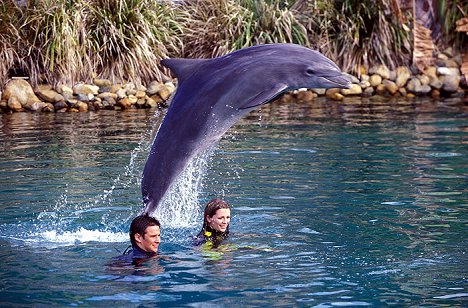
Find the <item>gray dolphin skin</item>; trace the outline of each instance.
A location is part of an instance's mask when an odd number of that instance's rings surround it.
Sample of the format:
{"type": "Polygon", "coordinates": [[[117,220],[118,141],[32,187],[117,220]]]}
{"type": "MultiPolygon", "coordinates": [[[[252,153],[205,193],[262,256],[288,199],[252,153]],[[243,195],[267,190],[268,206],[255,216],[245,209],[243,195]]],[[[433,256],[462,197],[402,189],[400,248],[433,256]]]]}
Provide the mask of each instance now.
{"type": "Polygon", "coordinates": [[[144,168],[142,182],[142,196],[145,207],[144,212],[150,214],[158,207],[167,191],[198,153],[217,143],[226,131],[249,112],[259,106],[271,102],[284,92],[301,88],[349,88],[351,83],[334,63],[319,52],[294,44],[265,44],[242,49],[221,57],[210,59],[165,59],[160,62],[175,74],[178,80],[178,85],[169,107],[155,138],[144,168]]]}

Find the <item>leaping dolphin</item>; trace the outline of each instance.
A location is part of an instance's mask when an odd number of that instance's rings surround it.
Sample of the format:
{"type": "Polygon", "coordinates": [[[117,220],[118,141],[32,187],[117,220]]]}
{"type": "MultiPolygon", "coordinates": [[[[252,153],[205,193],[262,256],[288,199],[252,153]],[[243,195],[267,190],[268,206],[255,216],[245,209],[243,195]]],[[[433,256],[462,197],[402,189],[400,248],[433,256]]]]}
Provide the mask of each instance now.
{"type": "Polygon", "coordinates": [[[185,169],[197,154],[218,142],[226,131],[245,115],[258,106],[271,102],[284,92],[301,88],[350,88],[350,82],[343,74],[336,64],[319,52],[294,44],[265,44],[239,50],[221,57],[210,59],[165,59],[160,62],[175,74],[178,80],[178,86],[151,148],[143,173],[142,184],[142,195],[145,206],[144,212],[150,214],[158,207],[170,186],[185,169]]]}

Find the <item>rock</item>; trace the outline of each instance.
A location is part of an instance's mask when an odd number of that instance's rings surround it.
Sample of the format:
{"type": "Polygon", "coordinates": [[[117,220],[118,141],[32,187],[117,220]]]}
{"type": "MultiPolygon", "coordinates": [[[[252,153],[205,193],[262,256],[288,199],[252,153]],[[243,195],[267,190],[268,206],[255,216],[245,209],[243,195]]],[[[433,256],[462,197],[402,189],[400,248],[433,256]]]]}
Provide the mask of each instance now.
{"type": "Polygon", "coordinates": [[[31,104],[35,102],[40,102],[40,100],[35,94],[30,84],[26,81],[22,79],[13,79],[6,84],[3,94],[3,100],[9,101],[11,97],[15,97],[14,103],[19,102],[24,108],[27,104],[31,104]]]}
{"type": "Polygon", "coordinates": [[[438,79],[437,72],[437,67],[431,66],[424,70],[423,74],[429,77],[431,81],[431,82],[437,79],[438,79]]]}
{"type": "Polygon", "coordinates": [[[165,85],[161,85],[158,92],[157,93],[164,101],[168,99],[173,92],[173,90],[169,87],[165,85]]]}
{"type": "Polygon", "coordinates": [[[296,96],[296,100],[300,103],[306,102],[310,102],[311,101],[318,96],[317,94],[311,91],[299,91],[296,96]]]}
{"type": "Polygon", "coordinates": [[[437,89],[433,89],[430,94],[431,96],[431,97],[435,98],[439,98],[440,96],[440,91],[437,89]]]}
{"type": "Polygon", "coordinates": [[[423,85],[429,85],[431,81],[430,77],[426,75],[418,75],[417,77],[420,81],[422,86],[423,85]]]}
{"type": "Polygon", "coordinates": [[[121,88],[122,89],[117,90],[116,94],[118,98],[122,99],[126,97],[127,95],[127,94],[125,89],[121,88]]]}
{"type": "Polygon", "coordinates": [[[394,95],[398,92],[398,88],[399,88],[396,83],[390,80],[384,80],[383,83],[382,83],[385,88],[390,94],[394,95]]]}
{"type": "Polygon", "coordinates": [[[379,65],[375,67],[373,67],[369,70],[369,74],[376,74],[380,75],[383,79],[389,79],[390,77],[390,71],[386,65],[379,65]]]}
{"type": "Polygon", "coordinates": [[[55,110],[54,105],[51,103],[45,103],[45,105],[42,110],[42,112],[54,112],[55,110]]]}
{"type": "Polygon", "coordinates": [[[448,60],[449,58],[446,54],[442,53],[440,53],[437,55],[437,59],[444,61],[448,60]]]}
{"type": "Polygon", "coordinates": [[[148,97],[146,100],[145,106],[151,108],[156,108],[158,106],[158,102],[154,99],[152,97],[148,97]]]}
{"type": "Polygon", "coordinates": [[[144,98],[138,98],[138,99],[135,105],[138,107],[136,108],[143,108],[145,107],[146,99],[144,98]]]}
{"type": "Polygon", "coordinates": [[[47,105],[48,104],[40,101],[35,101],[37,102],[29,102],[24,105],[24,108],[31,111],[42,111],[47,105]]]}
{"type": "Polygon", "coordinates": [[[359,84],[359,85],[362,89],[366,89],[370,87],[371,87],[371,85],[369,81],[361,81],[359,84]]]}
{"type": "Polygon", "coordinates": [[[406,96],[407,96],[407,92],[406,88],[402,87],[398,89],[398,92],[401,94],[399,95],[406,96]]]}
{"type": "Polygon", "coordinates": [[[459,68],[459,64],[457,63],[458,62],[452,59],[449,59],[444,61],[446,67],[451,68],[457,68],[457,69],[459,68]]]}
{"type": "Polygon", "coordinates": [[[378,85],[382,83],[382,77],[378,74],[375,74],[371,75],[369,80],[370,84],[372,87],[376,87],[378,85]]]}
{"type": "Polygon", "coordinates": [[[58,102],[54,104],[54,109],[57,111],[62,109],[66,109],[68,108],[68,104],[65,102],[58,102]]]}
{"type": "Polygon", "coordinates": [[[103,107],[106,109],[112,109],[113,107],[116,103],[116,99],[115,99],[112,97],[107,97],[102,100],[103,107]]]}
{"type": "Polygon", "coordinates": [[[116,104],[116,106],[118,106],[122,108],[123,109],[129,109],[132,105],[132,103],[129,98],[124,98],[119,100],[118,100],[116,104]]]}
{"type": "Polygon", "coordinates": [[[158,93],[161,86],[161,84],[156,81],[152,81],[149,85],[146,91],[147,95],[151,97],[152,96],[158,93]]]}
{"type": "Polygon", "coordinates": [[[430,92],[431,91],[431,87],[428,85],[422,85],[420,80],[418,78],[414,77],[415,78],[411,78],[407,85],[407,89],[412,92],[416,94],[426,94],[430,92]]]}
{"type": "Polygon", "coordinates": [[[118,97],[119,96],[115,93],[109,92],[104,92],[99,94],[98,93],[97,98],[104,99],[109,98],[107,97],[112,97],[113,99],[117,99],[118,97]]]}
{"type": "Polygon", "coordinates": [[[409,68],[405,66],[398,66],[396,70],[396,75],[395,82],[398,87],[403,87],[411,76],[411,72],[409,68]]]}
{"type": "Polygon", "coordinates": [[[80,101],[77,101],[74,105],[72,109],[76,109],[80,112],[87,112],[89,108],[88,109],[88,104],[84,102],[80,101]]]}
{"type": "Polygon", "coordinates": [[[443,85],[442,88],[444,91],[451,92],[456,92],[459,86],[461,77],[457,75],[444,75],[446,76],[441,76],[440,79],[443,85]]]}
{"type": "Polygon", "coordinates": [[[382,95],[386,94],[387,91],[385,86],[382,84],[380,84],[375,87],[375,90],[378,95],[382,95]]]}
{"type": "Polygon", "coordinates": [[[73,89],[65,85],[60,85],[56,87],[56,91],[63,96],[65,100],[71,99],[73,96],[73,89]]]}
{"type": "Polygon", "coordinates": [[[362,88],[357,84],[353,84],[352,83],[351,88],[347,89],[341,89],[341,94],[346,95],[357,95],[362,94],[362,88]]]}
{"type": "Polygon", "coordinates": [[[436,76],[435,79],[434,79],[430,82],[430,86],[433,88],[437,89],[441,89],[443,85],[443,82],[439,79],[440,78],[436,76]]]}
{"type": "Polygon", "coordinates": [[[140,98],[144,98],[146,96],[146,92],[141,90],[137,90],[139,91],[136,91],[135,96],[140,99],[140,98]]]}
{"type": "Polygon", "coordinates": [[[16,96],[13,96],[8,99],[8,104],[7,104],[9,109],[15,112],[19,112],[24,110],[22,105],[16,96]]]}
{"type": "Polygon", "coordinates": [[[93,102],[94,109],[97,110],[103,109],[105,108],[103,102],[101,101],[97,101],[93,102]]]}
{"type": "Polygon", "coordinates": [[[40,98],[47,102],[51,103],[55,103],[61,101],[65,101],[65,98],[60,94],[54,90],[49,87],[43,87],[40,86],[36,87],[35,92],[40,98]]]}
{"type": "Polygon", "coordinates": [[[364,92],[363,92],[365,96],[371,96],[373,95],[375,91],[373,87],[368,87],[366,88],[365,88],[364,92]]]}
{"type": "Polygon", "coordinates": [[[93,100],[94,99],[94,95],[90,93],[88,94],[77,94],[77,100],[84,102],[89,102],[93,100]]]}
{"type": "Polygon", "coordinates": [[[338,93],[335,93],[329,97],[333,100],[340,101],[344,99],[344,96],[342,94],[338,93]]]}
{"type": "Polygon", "coordinates": [[[369,75],[364,74],[362,75],[361,76],[361,82],[369,81],[370,77],[369,75]]]}
{"type": "Polygon", "coordinates": [[[90,94],[94,95],[98,95],[99,93],[99,87],[95,85],[83,84],[78,84],[73,87],[73,92],[76,96],[77,95],[81,94],[86,95],[90,94]]]}
{"type": "Polygon", "coordinates": [[[459,76],[460,74],[460,70],[458,68],[440,67],[437,70],[438,74],[441,75],[448,75],[459,76]]]}
{"type": "Polygon", "coordinates": [[[330,98],[334,97],[336,93],[340,93],[340,89],[336,88],[328,88],[330,89],[326,89],[326,94],[325,92],[326,97],[330,98]]]}
{"type": "Polygon", "coordinates": [[[101,88],[102,87],[108,87],[112,85],[111,81],[107,79],[94,79],[93,84],[101,88]]]}
{"type": "Polygon", "coordinates": [[[171,93],[173,93],[174,92],[176,88],[174,84],[170,81],[169,81],[164,84],[171,93]]]}
{"type": "Polygon", "coordinates": [[[320,96],[325,95],[327,89],[323,88],[312,88],[314,89],[310,89],[318,95],[320,96]]]}
{"type": "Polygon", "coordinates": [[[109,88],[108,92],[115,93],[117,93],[118,90],[122,89],[122,85],[118,84],[114,84],[116,85],[111,85],[109,88]]]}

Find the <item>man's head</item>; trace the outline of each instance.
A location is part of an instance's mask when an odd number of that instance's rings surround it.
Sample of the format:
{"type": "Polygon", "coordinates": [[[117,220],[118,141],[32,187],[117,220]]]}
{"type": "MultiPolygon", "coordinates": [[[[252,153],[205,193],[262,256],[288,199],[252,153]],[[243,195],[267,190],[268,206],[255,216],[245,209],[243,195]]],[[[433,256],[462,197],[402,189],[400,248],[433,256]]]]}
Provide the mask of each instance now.
{"type": "Polygon", "coordinates": [[[160,224],[158,220],[146,214],[135,217],[130,226],[130,240],[133,247],[137,246],[142,250],[148,252],[157,253],[160,242],[160,224]]]}

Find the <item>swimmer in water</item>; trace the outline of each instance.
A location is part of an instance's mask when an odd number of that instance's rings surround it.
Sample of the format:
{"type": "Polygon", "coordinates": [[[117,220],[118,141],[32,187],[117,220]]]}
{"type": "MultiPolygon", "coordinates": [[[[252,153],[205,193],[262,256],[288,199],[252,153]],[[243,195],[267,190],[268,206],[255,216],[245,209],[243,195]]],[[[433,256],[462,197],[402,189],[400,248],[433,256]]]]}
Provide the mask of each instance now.
{"type": "Polygon", "coordinates": [[[128,253],[133,259],[148,258],[156,255],[158,251],[159,245],[161,241],[160,226],[160,222],[155,218],[145,214],[134,218],[130,226],[130,232],[129,230],[130,240],[132,245],[132,249],[128,253]]]}
{"type": "Polygon", "coordinates": [[[220,245],[222,241],[229,236],[230,212],[230,205],[225,201],[219,198],[215,198],[208,202],[205,207],[204,216],[204,221],[202,229],[197,236],[193,238],[193,243],[197,246],[206,243],[210,243],[210,246],[214,248],[220,245]]]}

